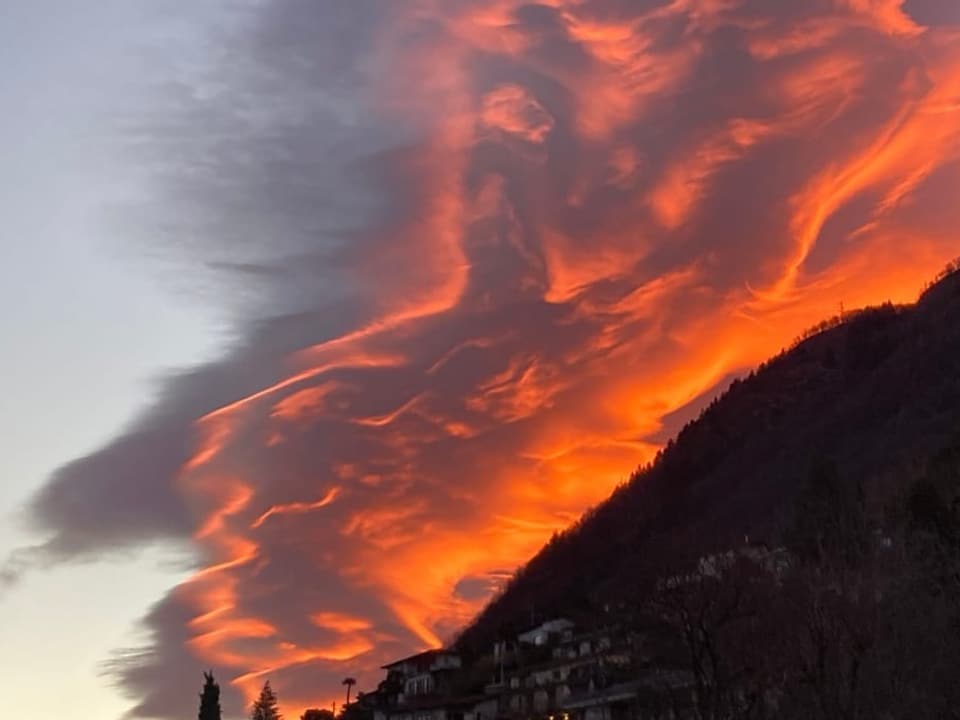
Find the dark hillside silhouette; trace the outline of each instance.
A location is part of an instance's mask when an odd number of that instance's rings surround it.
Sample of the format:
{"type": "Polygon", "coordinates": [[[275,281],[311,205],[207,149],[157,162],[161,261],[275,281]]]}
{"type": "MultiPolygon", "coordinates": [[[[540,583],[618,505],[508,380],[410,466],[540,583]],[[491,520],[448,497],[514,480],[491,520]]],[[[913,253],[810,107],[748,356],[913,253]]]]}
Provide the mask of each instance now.
{"type": "MultiPolygon", "coordinates": [[[[583,624],[602,623],[604,616],[631,603],[657,578],[698,557],[745,542],[787,545],[803,561],[826,563],[839,574],[842,567],[862,567],[878,534],[903,532],[904,549],[900,576],[910,575],[919,561],[942,565],[922,572],[923,582],[955,582],[952,549],[960,546],[960,273],[954,264],[911,306],[886,305],[859,311],[827,324],[728,389],[677,435],[648,467],[640,469],[606,501],[544,547],[461,635],[456,646],[468,655],[480,653],[506,630],[562,615],[583,624]]],[[[906,596],[891,593],[884,601],[894,603],[906,596]]]]}

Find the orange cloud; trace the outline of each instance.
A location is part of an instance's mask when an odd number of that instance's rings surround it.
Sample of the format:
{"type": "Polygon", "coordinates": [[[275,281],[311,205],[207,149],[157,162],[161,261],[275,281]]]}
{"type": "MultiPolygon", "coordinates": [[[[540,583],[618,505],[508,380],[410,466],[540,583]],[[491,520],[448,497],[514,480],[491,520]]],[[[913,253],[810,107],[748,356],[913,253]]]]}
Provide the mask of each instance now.
{"type": "MultiPolygon", "coordinates": [[[[335,697],[346,673],[372,688],[390,657],[447,640],[550,535],[602,500],[731,378],[764,360],[840,307],[911,299],[957,249],[960,216],[960,35],[955,27],[921,27],[893,0],[775,3],[728,0],[639,0],[635,2],[483,0],[357,3],[342,6],[349,37],[335,37],[325,3],[290,3],[256,18],[281,39],[260,61],[297,91],[242,149],[260,152],[248,173],[218,175],[252,188],[245,202],[275,200],[261,214],[275,238],[289,234],[321,245],[310,258],[323,272],[277,294],[310,299],[308,310],[268,316],[212,373],[227,390],[211,392],[209,407],[166,414],[188,423],[193,445],[176,478],[162,477],[186,510],[201,567],[152,615],[159,659],[216,666],[249,698],[268,676],[284,697],[319,705],[335,697]],[[318,98],[367,131],[343,156],[308,154],[328,129],[320,113],[279,147],[304,106],[318,98]],[[328,247],[326,198],[357,175],[382,202],[328,247]],[[301,39],[296,63],[288,53],[290,36],[301,39]],[[286,160],[280,179],[268,175],[280,155],[286,160]],[[359,67],[343,80],[341,55],[359,67]]],[[[213,203],[218,223],[243,203],[213,203]]],[[[213,149],[243,123],[231,114],[213,149]]],[[[277,260],[293,278],[307,260],[277,260]]],[[[248,81],[254,95],[266,85],[259,74],[248,81]]],[[[197,383],[176,396],[202,396],[197,383]]]]}
{"type": "Polygon", "coordinates": [[[490,92],[482,100],[481,121],[487,126],[518,137],[532,143],[542,143],[553,128],[554,122],[549,114],[526,89],[515,85],[504,85],[490,92]]]}

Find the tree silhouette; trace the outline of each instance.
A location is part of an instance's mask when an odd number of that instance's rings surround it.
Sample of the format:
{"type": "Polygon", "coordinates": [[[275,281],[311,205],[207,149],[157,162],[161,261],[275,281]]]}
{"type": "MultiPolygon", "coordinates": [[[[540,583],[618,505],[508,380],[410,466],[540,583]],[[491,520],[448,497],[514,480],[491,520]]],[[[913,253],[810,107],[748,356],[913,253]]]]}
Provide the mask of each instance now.
{"type": "Polygon", "coordinates": [[[331,710],[327,709],[307,709],[301,716],[301,720],[335,720],[335,716],[331,710]]]}
{"type": "Polygon", "coordinates": [[[204,673],[205,682],[200,697],[200,704],[198,716],[198,720],[221,720],[221,708],[219,702],[220,692],[220,688],[213,675],[212,671],[204,673]]]}
{"type": "Polygon", "coordinates": [[[356,679],[352,677],[346,677],[342,682],[343,685],[345,685],[347,689],[346,694],[346,701],[345,706],[349,706],[350,702],[351,690],[353,686],[357,683],[356,679]]]}
{"type": "Polygon", "coordinates": [[[855,565],[862,559],[865,552],[868,538],[864,494],[861,485],[842,479],[835,463],[831,460],[820,458],[814,462],[806,484],[803,488],[795,504],[793,525],[787,529],[785,540],[788,547],[802,559],[818,563],[839,562],[849,565],[855,565]]]}
{"type": "Polygon", "coordinates": [[[258,699],[253,704],[250,716],[250,720],[282,720],[282,716],[279,711],[277,697],[270,685],[269,681],[266,681],[258,699]]]}

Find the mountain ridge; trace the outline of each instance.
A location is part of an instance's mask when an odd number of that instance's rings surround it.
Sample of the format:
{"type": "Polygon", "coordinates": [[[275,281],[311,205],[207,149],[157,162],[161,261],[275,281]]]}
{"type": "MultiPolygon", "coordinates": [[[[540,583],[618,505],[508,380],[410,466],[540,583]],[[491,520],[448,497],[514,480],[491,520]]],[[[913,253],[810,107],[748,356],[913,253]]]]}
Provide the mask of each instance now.
{"type": "Polygon", "coordinates": [[[750,539],[754,542],[779,543],[793,518],[797,496],[818,458],[829,458],[846,482],[864,492],[870,520],[877,526],[901,504],[907,487],[938,452],[960,436],[960,264],[954,262],[910,306],[886,304],[861,310],[821,325],[744,378],[735,381],[670,441],[650,464],[640,468],[603,503],[589,511],[569,529],[558,534],[525,565],[455,641],[454,646],[466,654],[481,653],[490,642],[507,631],[553,616],[566,616],[588,624],[659,575],[701,555],[750,539]]]}

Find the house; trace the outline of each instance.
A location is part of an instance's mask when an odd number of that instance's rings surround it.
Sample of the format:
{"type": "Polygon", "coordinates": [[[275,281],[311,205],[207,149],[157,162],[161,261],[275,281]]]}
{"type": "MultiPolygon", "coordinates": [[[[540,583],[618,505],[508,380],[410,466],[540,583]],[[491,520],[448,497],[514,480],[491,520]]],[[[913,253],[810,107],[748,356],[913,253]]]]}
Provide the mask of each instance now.
{"type": "Polygon", "coordinates": [[[412,699],[404,704],[387,708],[381,707],[374,711],[374,720],[496,720],[498,707],[496,699],[480,694],[475,695],[460,695],[425,697],[412,699]]]}
{"type": "Polygon", "coordinates": [[[560,706],[565,717],[575,720],[632,720],[639,717],[637,708],[640,685],[636,680],[591,690],[568,697],[560,706]]]}
{"type": "Polygon", "coordinates": [[[651,667],[634,673],[634,678],[591,688],[570,696],[561,706],[562,717],[568,720],[660,720],[664,718],[686,717],[693,698],[693,678],[691,673],[681,670],[667,670],[651,667]]]}
{"type": "Polygon", "coordinates": [[[383,666],[388,675],[377,691],[378,698],[374,713],[374,720],[494,720],[497,712],[497,701],[482,693],[469,694],[461,693],[456,683],[462,670],[462,660],[458,654],[442,649],[436,649],[410,656],[383,666]]]}
{"type": "Polygon", "coordinates": [[[388,679],[392,676],[402,689],[397,698],[398,704],[403,704],[413,699],[444,694],[448,692],[451,678],[456,671],[461,669],[462,663],[460,656],[455,653],[440,649],[429,650],[391,663],[381,668],[387,671],[388,679]]]}
{"type": "Polygon", "coordinates": [[[575,626],[573,622],[561,618],[545,622],[534,628],[518,635],[517,642],[538,646],[545,646],[555,641],[572,632],[575,626]]]}
{"type": "Polygon", "coordinates": [[[577,634],[573,622],[555,619],[518,635],[516,643],[500,642],[493,652],[500,676],[486,688],[487,693],[499,697],[499,717],[520,720],[535,718],[569,720],[571,710],[580,710],[566,705],[574,694],[586,695],[617,681],[629,679],[632,659],[631,636],[614,628],[577,634]]]}

